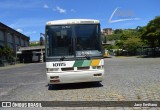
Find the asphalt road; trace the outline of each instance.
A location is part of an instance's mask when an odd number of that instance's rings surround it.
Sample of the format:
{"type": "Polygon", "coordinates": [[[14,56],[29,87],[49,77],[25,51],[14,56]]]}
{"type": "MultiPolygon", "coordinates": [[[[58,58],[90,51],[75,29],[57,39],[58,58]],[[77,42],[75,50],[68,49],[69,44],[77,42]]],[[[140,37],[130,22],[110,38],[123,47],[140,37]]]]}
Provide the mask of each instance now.
{"type": "MultiPolygon", "coordinates": [[[[29,64],[24,65],[5,69],[0,68],[0,101],[160,101],[160,58],[145,58],[125,57],[121,57],[115,58],[105,58],[105,77],[103,83],[89,83],[67,84],[56,86],[48,87],[46,81],[45,67],[45,63],[29,64]]],[[[135,109],[133,108],[118,108],[121,109],[135,109]]],[[[104,109],[117,109],[115,108],[111,108],[101,108],[104,109]]],[[[88,109],[86,108],[80,108],[83,109],[88,109]]],[[[102,109],[100,108],[94,108],[97,109],[102,109]]],[[[152,108],[155,109],[157,108],[152,108]]]]}

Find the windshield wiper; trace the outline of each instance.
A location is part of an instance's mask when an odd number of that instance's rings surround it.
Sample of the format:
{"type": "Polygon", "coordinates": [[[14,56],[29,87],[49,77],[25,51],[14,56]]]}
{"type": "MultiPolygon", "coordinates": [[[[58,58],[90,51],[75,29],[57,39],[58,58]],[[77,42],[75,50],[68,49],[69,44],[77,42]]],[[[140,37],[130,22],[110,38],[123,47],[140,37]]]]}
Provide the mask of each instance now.
{"type": "Polygon", "coordinates": [[[91,60],[91,56],[90,56],[86,54],[85,55],[85,56],[87,60],[91,60]]]}
{"type": "Polygon", "coordinates": [[[62,61],[66,58],[63,56],[59,59],[62,61]]]}

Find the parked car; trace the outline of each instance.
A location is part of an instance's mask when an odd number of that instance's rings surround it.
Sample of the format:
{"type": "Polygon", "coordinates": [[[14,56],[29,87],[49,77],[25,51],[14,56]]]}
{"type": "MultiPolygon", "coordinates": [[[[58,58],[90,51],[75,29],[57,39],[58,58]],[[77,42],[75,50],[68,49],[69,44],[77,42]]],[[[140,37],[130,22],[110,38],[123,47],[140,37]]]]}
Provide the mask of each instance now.
{"type": "Polygon", "coordinates": [[[105,58],[108,57],[109,53],[108,54],[108,50],[105,50],[104,52],[104,56],[105,58]]]}

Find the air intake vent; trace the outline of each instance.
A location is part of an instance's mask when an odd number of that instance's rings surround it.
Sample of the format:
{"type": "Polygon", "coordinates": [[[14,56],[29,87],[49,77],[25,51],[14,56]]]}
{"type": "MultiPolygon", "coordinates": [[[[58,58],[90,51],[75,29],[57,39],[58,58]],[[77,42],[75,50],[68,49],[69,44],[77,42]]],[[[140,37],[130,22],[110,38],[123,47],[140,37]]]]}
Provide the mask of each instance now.
{"type": "Polygon", "coordinates": [[[62,71],[73,71],[75,69],[73,68],[61,68],[62,71]]]}
{"type": "Polygon", "coordinates": [[[89,70],[90,67],[89,66],[87,67],[77,67],[77,70],[89,70]]]}

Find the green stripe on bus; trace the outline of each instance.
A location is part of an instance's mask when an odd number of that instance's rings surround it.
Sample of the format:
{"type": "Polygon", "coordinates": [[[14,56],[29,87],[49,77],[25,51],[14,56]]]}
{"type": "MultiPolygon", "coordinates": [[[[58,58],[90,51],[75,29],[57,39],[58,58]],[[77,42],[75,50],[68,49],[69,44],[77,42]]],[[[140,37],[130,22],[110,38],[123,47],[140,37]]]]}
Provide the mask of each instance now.
{"type": "Polygon", "coordinates": [[[91,62],[91,60],[84,60],[82,65],[83,67],[86,66],[90,66],[91,62]]]}
{"type": "Polygon", "coordinates": [[[81,67],[84,61],[85,60],[76,60],[73,66],[74,67],[81,67]]]}
{"type": "Polygon", "coordinates": [[[73,66],[74,67],[81,67],[90,66],[91,62],[91,60],[76,60],[73,66]]]}

